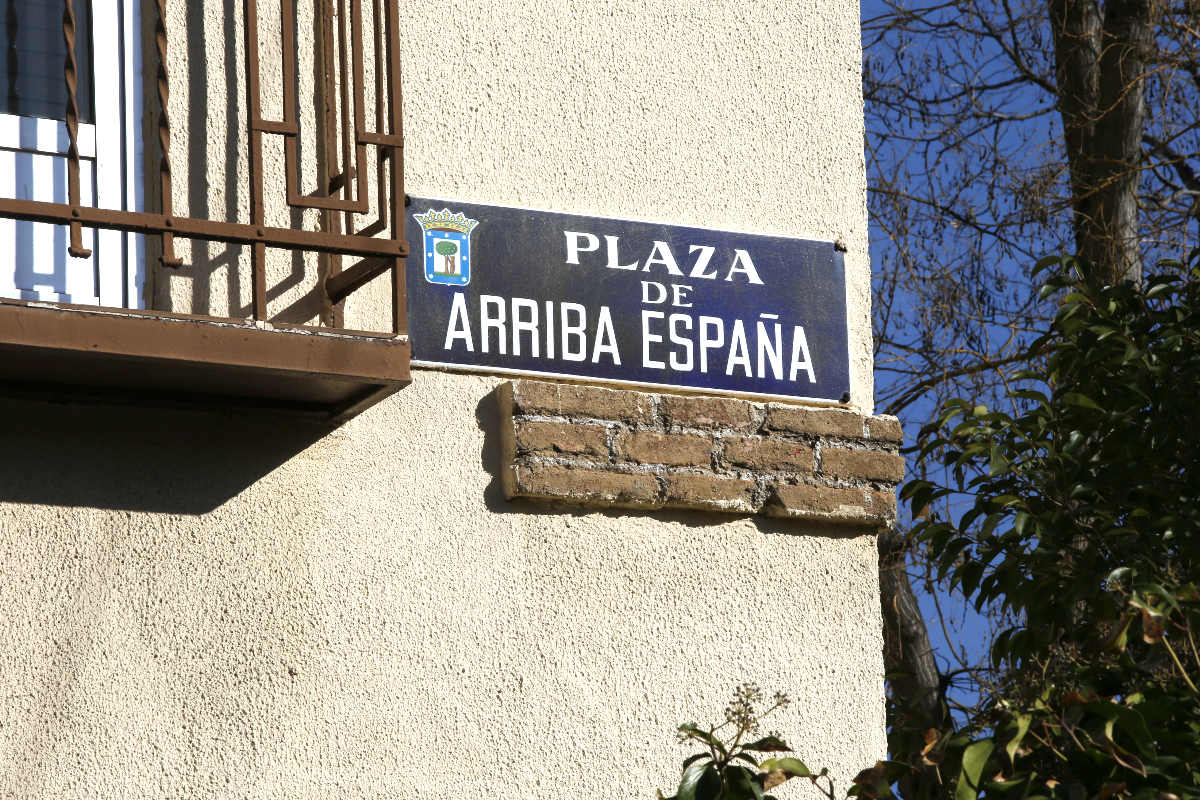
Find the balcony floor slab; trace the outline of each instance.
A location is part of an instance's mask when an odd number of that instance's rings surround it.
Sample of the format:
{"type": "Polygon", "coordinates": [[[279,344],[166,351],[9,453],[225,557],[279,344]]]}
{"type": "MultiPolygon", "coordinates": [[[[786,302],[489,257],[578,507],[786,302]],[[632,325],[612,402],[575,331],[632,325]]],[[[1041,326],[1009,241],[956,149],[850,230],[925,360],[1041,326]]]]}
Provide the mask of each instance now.
{"type": "Polygon", "coordinates": [[[0,299],[0,394],[35,395],[68,401],[243,408],[298,414],[340,423],[410,383],[408,337],[304,326],[260,324],[246,320],[40,302],[0,299]]]}

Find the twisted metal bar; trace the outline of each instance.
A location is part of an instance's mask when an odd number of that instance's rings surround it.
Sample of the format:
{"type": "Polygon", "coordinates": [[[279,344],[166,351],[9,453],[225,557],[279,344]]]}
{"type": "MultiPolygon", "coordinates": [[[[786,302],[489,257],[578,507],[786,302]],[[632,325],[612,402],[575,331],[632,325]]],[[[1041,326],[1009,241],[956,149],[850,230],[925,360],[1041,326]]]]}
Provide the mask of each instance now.
{"type": "MultiPolygon", "coordinates": [[[[159,170],[160,176],[161,212],[167,218],[173,217],[172,183],[170,157],[170,124],[168,107],[169,99],[169,78],[167,69],[166,0],[156,0],[155,40],[157,55],[157,89],[159,105],[158,133],[159,137],[160,157],[159,170]]],[[[162,248],[161,262],[165,266],[174,268],[182,265],[182,260],[176,256],[174,248],[174,233],[164,231],[161,236],[162,248]]]]}
{"type": "MultiPolygon", "coordinates": [[[[76,41],[76,25],[73,0],[64,0],[63,31],[66,48],[64,74],[67,91],[67,103],[65,120],[69,141],[67,156],[68,178],[68,204],[74,209],[78,209],[80,202],[80,174],[79,155],[77,143],[79,118],[77,96],[77,68],[75,47],[76,41]]],[[[86,258],[91,256],[91,250],[84,248],[82,241],[82,225],[78,222],[71,222],[69,226],[70,236],[68,251],[71,256],[78,258],[86,258]]]]}

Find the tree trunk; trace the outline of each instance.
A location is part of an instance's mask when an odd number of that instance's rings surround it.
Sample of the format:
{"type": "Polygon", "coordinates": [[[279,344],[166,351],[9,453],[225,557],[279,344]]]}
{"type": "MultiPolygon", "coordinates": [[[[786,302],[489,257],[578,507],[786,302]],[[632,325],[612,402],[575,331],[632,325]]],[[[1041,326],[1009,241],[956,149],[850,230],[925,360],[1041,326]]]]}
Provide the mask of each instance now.
{"type": "Polygon", "coordinates": [[[920,724],[926,727],[935,726],[939,718],[939,694],[941,677],[915,593],[910,583],[906,562],[907,549],[901,533],[892,528],[879,536],[879,569],[884,632],[884,658],[893,696],[900,697],[922,718],[920,724]]]}
{"type": "Polygon", "coordinates": [[[930,728],[943,732],[946,723],[941,696],[942,680],[915,593],[912,588],[907,569],[907,546],[900,532],[891,528],[878,537],[881,600],[884,629],[884,659],[889,689],[888,727],[890,757],[910,764],[914,770],[899,780],[899,796],[903,798],[930,798],[942,796],[945,789],[935,765],[924,760],[922,751],[923,733],[930,728]]]}
{"type": "Polygon", "coordinates": [[[1102,8],[1098,0],[1051,0],[1050,17],[1055,46],[1059,109],[1063,122],[1074,211],[1074,226],[1077,254],[1100,271],[1105,280],[1141,279],[1142,265],[1138,226],[1138,188],[1141,176],[1142,146],[1146,112],[1144,88],[1146,63],[1154,46],[1154,34],[1161,12],[1158,0],[1109,0],[1102,8]]]}

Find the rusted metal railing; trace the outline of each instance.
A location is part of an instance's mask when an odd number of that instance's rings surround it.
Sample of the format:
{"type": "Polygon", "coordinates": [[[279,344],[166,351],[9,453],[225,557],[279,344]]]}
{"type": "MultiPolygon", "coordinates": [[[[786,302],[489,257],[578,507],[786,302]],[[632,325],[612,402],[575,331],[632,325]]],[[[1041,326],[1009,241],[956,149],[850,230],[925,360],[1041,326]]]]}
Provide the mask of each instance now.
{"type": "Polygon", "coordinates": [[[243,0],[248,154],[249,224],[178,216],[173,211],[166,0],[155,0],[154,32],[157,86],[160,213],[139,212],[86,206],[80,202],[80,156],[77,146],[78,122],[75,0],[63,0],[63,31],[67,52],[64,75],[68,98],[65,119],[69,142],[67,154],[67,204],[0,197],[0,216],[69,226],[71,256],[88,257],[82,238],[82,227],[115,229],[160,237],[163,265],[180,267],[174,241],[176,237],[250,246],[253,281],[252,313],[255,319],[267,320],[266,248],[321,252],[333,255],[324,288],[334,308],[366,282],[390,270],[392,278],[392,325],[394,334],[407,333],[404,281],[405,238],[398,0],[316,0],[318,22],[324,33],[323,64],[326,104],[322,135],[326,168],[317,192],[302,191],[298,141],[301,134],[296,82],[299,61],[295,34],[296,0],[280,0],[280,35],[282,52],[282,119],[265,119],[262,112],[258,0],[243,0]],[[266,225],[264,137],[283,136],[287,207],[324,210],[324,230],[312,231],[266,225]],[[374,95],[373,130],[367,126],[364,30],[372,35],[374,95]],[[371,213],[367,182],[370,148],[376,148],[376,217],[359,226],[359,217],[371,213]],[[356,257],[355,263],[342,270],[341,257],[356,257]],[[363,3],[369,3],[369,16],[364,20],[363,3]]]}

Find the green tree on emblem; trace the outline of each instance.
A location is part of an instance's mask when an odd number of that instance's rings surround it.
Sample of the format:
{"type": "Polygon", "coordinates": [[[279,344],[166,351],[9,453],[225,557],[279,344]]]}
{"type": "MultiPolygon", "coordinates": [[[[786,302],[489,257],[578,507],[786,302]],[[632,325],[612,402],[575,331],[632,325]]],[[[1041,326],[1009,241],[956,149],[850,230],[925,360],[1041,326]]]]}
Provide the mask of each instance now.
{"type": "Polygon", "coordinates": [[[444,274],[457,274],[455,255],[457,255],[459,249],[457,244],[444,240],[437,243],[435,248],[435,252],[442,257],[443,261],[442,269],[436,271],[444,274]]]}

